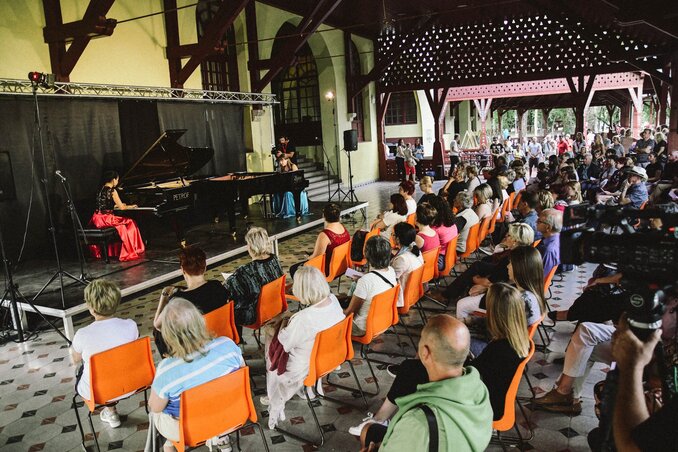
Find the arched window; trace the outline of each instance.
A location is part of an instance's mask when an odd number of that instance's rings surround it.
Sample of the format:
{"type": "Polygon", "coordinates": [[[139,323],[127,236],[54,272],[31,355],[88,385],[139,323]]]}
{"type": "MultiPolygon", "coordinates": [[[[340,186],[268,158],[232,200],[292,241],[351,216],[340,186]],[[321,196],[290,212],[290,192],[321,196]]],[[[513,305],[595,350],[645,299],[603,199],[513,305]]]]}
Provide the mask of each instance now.
{"type": "Polygon", "coordinates": [[[389,102],[385,116],[385,125],[417,124],[417,105],[413,92],[399,92],[392,94],[389,102]]]}
{"type": "MultiPolygon", "coordinates": [[[[305,44],[297,53],[296,61],[290,66],[279,74],[272,82],[272,90],[279,102],[275,111],[276,135],[289,135],[297,145],[313,145],[322,143],[322,133],[320,109],[320,100],[316,62],[309,46],[305,44]]],[[[294,34],[295,28],[286,22],[280,29],[273,46],[273,55],[281,51],[286,39],[281,36],[294,34]]]]}
{"type": "MultiPolygon", "coordinates": [[[[218,44],[218,48],[222,50],[219,53],[207,56],[201,63],[201,67],[202,85],[204,90],[227,91],[239,91],[238,67],[237,62],[237,54],[235,46],[235,36],[233,24],[230,26],[218,44]]],[[[196,8],[196,13],[197,33],[198,37],[203,36],[205,30],[213,19],[222,4],[222,0],[200,0],[196,8]]]]}
{"type": "MultiPolygon", "coordinates": [[[[353,100],[353,111],[356,115],[352,122],[352,128],[357,130],[358,140],[360,142],[364,141],[364,122],[363,99],[362,90],[361,93],[357,94],[353,100]]],[[[361,75],[360,55],[357,48],[354,43],[350,40],[351,52],[350,76],[356,77],[361,75]]]]}

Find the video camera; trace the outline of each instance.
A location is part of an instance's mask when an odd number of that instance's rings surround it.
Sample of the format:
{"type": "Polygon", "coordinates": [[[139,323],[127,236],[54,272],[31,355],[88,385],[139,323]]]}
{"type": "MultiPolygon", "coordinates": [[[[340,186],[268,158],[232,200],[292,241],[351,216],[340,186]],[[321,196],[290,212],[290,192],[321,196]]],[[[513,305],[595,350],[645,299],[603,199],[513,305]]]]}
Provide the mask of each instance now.
{"type": "Polygon", "coordinates": [[[612,265],[623,275],[622,286],[630,293],[626,310],[630,324],[637,337],[644,339],[661,326],[666,292],[676,285],[678,278],[678,241],[675,231],[678,221],[678,207],[671,205],[641,210],[628,207],[616,206],[592,205],[584,203],[566,208],[564,215],[564,226],[568,228],[561,233],[561,262],[567,264],[580,264],[588,262],[612,265]],[[652,228],[636,228],[641,219],[651,220],[652,228]],[[605,227],[622,229],[621,235],[603,231],[605,227]]]}

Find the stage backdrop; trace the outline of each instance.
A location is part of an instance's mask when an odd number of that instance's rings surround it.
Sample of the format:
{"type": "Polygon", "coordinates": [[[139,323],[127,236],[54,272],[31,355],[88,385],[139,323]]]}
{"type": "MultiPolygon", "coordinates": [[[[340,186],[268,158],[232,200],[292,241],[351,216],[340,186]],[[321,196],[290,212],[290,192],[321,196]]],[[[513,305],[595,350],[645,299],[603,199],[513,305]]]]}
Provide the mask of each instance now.
{"type": "MultiPolygon", "coordinates": [[[[57,230],[66,252],[72,250],[72,243],[70,218],[66,209],[64,190],[54,173],[58,169],[67,177],[81,218],[89,219],[104,170],[114,169],[123,174],[156,139],[163,130],[180,128],[188,130],[178,143],[191,147],[212,147],[215,151],[214,159],[196,174],[204,175],[246,170],[243,124],[243,105],[145,100],[141,99],[109,100],[97,98],[38,97],[46,158],[48,183],[57,230]]],[[[0,100],[0,151],[9,151],[14,173],[17,196],[16,200],[0,202],[0,222],[11,261],[15,261],[22,242],[27,213],[31,204],[26,252],[28,258],[42,254],[50,257],[45,201],[40,181],[42,166],[38,144],[38,132],[34,124],[35,109],[32,97],[1,95],[0,100]]]]}

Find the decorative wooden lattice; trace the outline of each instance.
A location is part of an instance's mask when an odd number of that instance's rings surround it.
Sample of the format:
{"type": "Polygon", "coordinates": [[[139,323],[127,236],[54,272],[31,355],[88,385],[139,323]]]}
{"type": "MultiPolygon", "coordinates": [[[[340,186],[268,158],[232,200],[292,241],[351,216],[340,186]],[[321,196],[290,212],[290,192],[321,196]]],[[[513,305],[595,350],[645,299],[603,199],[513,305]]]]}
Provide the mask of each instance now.
{"type": "Polygon", "coordinates": [[[630,59],[640,54],[651,55],[655,49],[648,44],[627,36],[611,28],[589,27],[565,16],[554,18],[542,14],[458,25],[435,24],[420,30],[384,33],[378,39],[377,61],[391,61],[379,80],[384,91],[404,90],[409,88],[462,86],[480,83],[506,82],[547,78],[566,73],[601,73],[617,64],[618,55],[610,49],[624,50],[630,59]]]}

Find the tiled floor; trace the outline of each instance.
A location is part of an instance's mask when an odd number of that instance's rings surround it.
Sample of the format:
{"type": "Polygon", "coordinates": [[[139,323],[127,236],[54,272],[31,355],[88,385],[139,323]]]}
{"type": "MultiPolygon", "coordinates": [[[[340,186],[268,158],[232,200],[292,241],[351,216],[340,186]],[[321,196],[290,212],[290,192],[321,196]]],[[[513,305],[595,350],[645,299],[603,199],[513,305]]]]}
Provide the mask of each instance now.
{"type": "MultiPolygon", "coordinates": [[[[4,451],[57,451],[80,450],[80,439],[71,403],[74,379],[74,367],[70,362],[67,345],[53,332],[45,331],[32,341],[22,344],[8,343],[0,346],[0,448],[4,451]]],[[[596,365],[586,383],[583,393],[583,414],[573,418],[541,411],[527,412],[535,434],[529,444],[532,449],[542,451],[587,450],[586,433],[598,424],[593,411],[592,385],[606,376],[604,366],[596,365]]],[[[328,438],[323,450],[356,451],[360,447],[356,439],[347,433],[349,427],[360,422],[365,412],[356,397],[340,389],[331,394],[347,403],[341,404],[325,401],[318,402],[316,411],[328,438]]],[[[102,425],[97,416],[94,423],[102,450],[116,449],[134,451],[143,449],[149,421],[143,408],[143,396],[137,396],[120,403],[118,408],[123,420],[122,426],[114,430],[102,425]]],[[[549,390],[562,369],[562,354],[574,326],[561,321],[556,329],[553,342],[546,353],[537,352],[529,365],[529,372],[538,394],[549,390]]],[[[269,444],[276,451],[311,450],[308,446],[266,428],[267,411],[259,403],[259,395],[264,394],[263,361],[250,332],[246,330],[244,352],[255,376],[255,404],[269,444]]],[[[142,334],[150,334],[152,319],[159,294],[159,290],[123,303],[118,316],[135,319],[142,334]]],[[[551,305],[566,307],[577,297],[592,271],[591,266],[585,266],[554,283],[551,305]]],[[[288,403],[286,413],[289,420],[285,425],[314,438],[316,434],[312,417],[305,402],[295,398],[288,403]]],[[[302,259],[305,253],[311,252],[317,230],[281,243],[280,251],[282,263],[286,267],[302,259]]],[[[395,189],[395,183],[376,183],[357,189],[359,198],[370,202],[370,219],[383,208],[388,195],[395,189]]],[[[380,396],[369,399],[371,411],[376,411],[392,381],[381,364],[376,370],[381,388],[380,396]]],[[[242,448],[248,451],[263,450],[260,437],[249,427],[243,431],[242,448]]],[[[363,386],[371,390],[374,386],[366,364],[356,357],[354,364],[363,386]]],[[[395,335],[384,335],[379,346],[385,351],[398,351],[395,335]]],[[[240,259],[210,270],[209,277],[218,278],[221,271],[229,271],[243,263],[240,259]]],[[[346,379],[348,385],[354,382],[345,364],[334,380],[346,379]]],[[[361,216],[356,214],[357,224],[348,226],[352,230],[363,225],[361,216]]],[[[526,384],[522,382],[519,395],[529,396],[526,384]]],[[[90,323],[90,318],[81,318],[75,327],[90,323]]],[[[519,416],[519,424],[526,426],[526,421],[519,416]]],[[[412,354],[412,348],[405,343],[406,350],[412,354]]],[[[490,450],[500,450],[495,445],[490,450]]]]}

